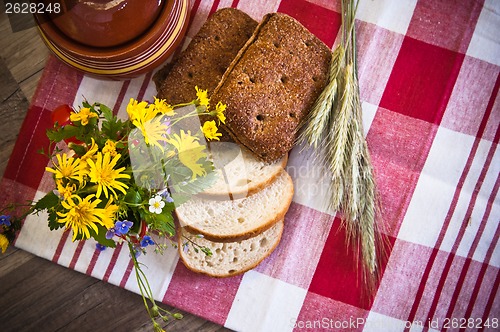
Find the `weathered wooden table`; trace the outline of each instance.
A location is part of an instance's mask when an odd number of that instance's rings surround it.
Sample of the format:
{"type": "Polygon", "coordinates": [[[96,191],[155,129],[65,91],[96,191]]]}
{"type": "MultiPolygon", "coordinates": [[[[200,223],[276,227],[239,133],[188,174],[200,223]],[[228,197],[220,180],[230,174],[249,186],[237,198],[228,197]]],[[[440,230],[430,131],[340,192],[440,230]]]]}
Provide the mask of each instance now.
{"type": "MultiPolygon", "coordinates": [[[[0,331],[152,331],[152,324],[143,306],[142,298],[135,294],[93,278],[65,268],[15,248],[9,248],[6,253],[0,256],[0,331]]],[[[33,27],[14,32],[7,16],[2,9],[0,16],[0,176],[3,174],[27,110],[49,54],[38,35],[37,29],[33,27]]],[[[178,321],[174,320],[161,324],[168,331],[229,331],[224,328],[193,315],[183,312],[184,319],[178,321]]],[[[174,312],[181,312],[175,308],[163,306],[174,312]]],[[[30,14],[25,14],[24,19],[31,20],[30,14]]]]}

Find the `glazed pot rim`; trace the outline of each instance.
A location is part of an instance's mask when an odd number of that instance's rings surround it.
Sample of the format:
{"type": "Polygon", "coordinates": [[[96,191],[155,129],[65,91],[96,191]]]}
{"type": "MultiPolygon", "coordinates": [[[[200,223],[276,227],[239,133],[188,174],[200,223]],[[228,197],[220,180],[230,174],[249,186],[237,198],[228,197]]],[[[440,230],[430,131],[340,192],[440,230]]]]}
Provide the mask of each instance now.
{"type": "Polygon", "coordinates": [[[51,51],[64,62],[82,71],[100,76],[122,76],[132,72],[140,72],[145,67],[150,67],[152,63],[166,59],[178,45],[186,33],[189,15],[189,0],[168,0],[164,4],[162,11],[156,21],[148,32],[132,43],[125,44],[119,47],[103,48],[95,48],[76,43],[66,36],[62,36],[51,22],[44,22],[41,18],[36,18],[38,25],[40,35],[51,51]]]}

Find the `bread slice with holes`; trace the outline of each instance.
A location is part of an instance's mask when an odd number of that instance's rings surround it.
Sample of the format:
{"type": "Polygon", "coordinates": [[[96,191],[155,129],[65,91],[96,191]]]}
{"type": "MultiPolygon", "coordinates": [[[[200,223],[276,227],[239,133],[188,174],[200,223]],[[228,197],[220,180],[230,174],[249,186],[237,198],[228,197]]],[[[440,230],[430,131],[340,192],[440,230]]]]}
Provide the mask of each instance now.
{"type": "Polygon", "coordinates": [[[205,198],[218,200],[225,199],[240,199],[251,195],[261,190],[273,182],[284,169],[288,161],[287,155],[274,162],[265,162],[258,158],[247,149],[237,144],[228,142],[212,142],[210,145],[210,155],[215,168],[216,182],[202,193],[205,198]]]}
{"type": "Polygon", "coordinates": [[[295,19],[283,13],[272,13],[265,16],[250,38],[226,71],[211,97],[211,102],[215,104],[221,102],[226,104],[226,123],[224,128],[233,138],[265,161],[271,161],[281,158],[293,147],[299,127],[327,83],[331,56],[331,50],[322,42],[295,19]]]}
{"type": "Polygon", "coordinates": [[[270,228],[254,237],[242,241],[224,243],[211,241],[204,238],[200,238],[185,229],[180,229],[179,234],[179,253],[182,261],[187,268],[195,272],[205,274],[214,277],[229,277],[243,273],[255,267],[271,254],[279,243],[281,238],[284,227],[284,221],[282,218],[270,228]],[[195,251],[193,245],[189,244],[184,246],[187,238],[200,246],[209,248],[213,254],[210,257],[200,250],[195,251]]]}
{"type": "Polygon", "coordinates": [[[203,235],[207,240],[222,242],[232,242],[247,239],[257,235],[271,227],[284,217],[290,206],[294,192],[292,179],[286,171],[282,171],[278,177],[270,184],[253,195],[238,200],[211,200],[196,196],[176,208],[176,213],[181,227],[185,227],[191,233],[203,235]]]}

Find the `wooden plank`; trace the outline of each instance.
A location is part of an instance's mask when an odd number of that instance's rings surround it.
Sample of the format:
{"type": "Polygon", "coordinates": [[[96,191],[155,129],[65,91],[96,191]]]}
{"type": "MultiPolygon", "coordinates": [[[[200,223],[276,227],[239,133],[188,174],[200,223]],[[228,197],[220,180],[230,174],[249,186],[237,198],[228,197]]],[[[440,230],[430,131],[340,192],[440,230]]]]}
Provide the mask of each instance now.
{"type": "Polygon", "coordinates": [[[1,278],[14,271],[21,265],[36,257],[30,253],[18,249],[11,246],[4,254],[0,255],[0,278],[1,278]]]}
{"type": "Polygon", "coordinates": [[[0,148],[0,176],[3,174],[8,162],[8,159],[12,151],[18,135],[21,126],[26,114],[29,104],[27,99],[24,95],[17,82],[13,77],[2,59],[0,61],[0,75],[1,79],[0,92],[0,117],[3,121],[0,121],[0,131],[2,134],[0,148]]]}
{"type": "MultiPolygon", "coordinates": [[[[57,265],[38,257],[18,264],[16,269],[12,269],[7,273],[0,275],[0,308],[0,331],[106,331],[110,330],[123,331],[151,331],[152,324],[143,306],[142,298],[138,295],[117,287],[57,265]]],[[[161,325],[169,331],[230,331],[218,325],[168,306],[162,305],[165,309],[175,312],[181,312],[185,317],[181,320],[171,320],[166,323],[160,321],[161,325]]],[[[12,254],[2,258],[2,265],[7,263],[12,266],[17,256],[12,254]]],[[[16,250],[21,254],[22,250],[16,250]]]]}
{"type": "MultiPolygon", "coordinates": [[[[40,37],[37,28],[30,24],[24,25],[33,27],[14,32],[6,14],[2,12],[0,15],[0,34],[3,38],[0,38],[0,55],[3,59],[7,68],[29,101],[31,100],[38,80],[46,62],[49,52],[40,37]]],[[[24,15],[25,19],[31,20],[31,15],[24,15]]]]}
{"type": "MultiPolygon", "coordinates": [[[[21,82],[27,79],[35,73],[43,69],[49,52],[45,46],[39,35],[36,27],[34,27],[15,32],[12,32],[12,28],[6,14],[1,13],[0,34],[2,37],[0,40],[0,54],[5,61],[8,68],[17,82],[21,82]]],[[[31,15],[26,15],[26,19],[31,19],[31,15]]]]}

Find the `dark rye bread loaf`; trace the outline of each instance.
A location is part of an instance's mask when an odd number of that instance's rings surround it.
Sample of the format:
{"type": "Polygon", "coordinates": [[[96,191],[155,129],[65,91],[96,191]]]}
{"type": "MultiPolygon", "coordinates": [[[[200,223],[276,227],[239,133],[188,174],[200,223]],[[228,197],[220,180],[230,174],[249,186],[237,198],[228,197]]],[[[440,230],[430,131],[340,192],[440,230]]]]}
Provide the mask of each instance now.
{"type": "Polygon", "coordinates": [[[207,89],[210,95],[218,84],[227,68],[257,27],[258,23],[245,13],[237,9],[225,8],[217,11],[209,18],[194,37],[186,49],[170,64],[158,71],[153,78],[158,92],[157,97],[165,100],[172,105],[191,101],[196,98],[195,85],[202,89],[207,89]]]}
{"type": "Polygon", "coordinates": [[[296,20],[284,14],[274,13],[265,16],[250,38],[229,67],[211,97],[211,103],[223,102],[227,105],[225,130],[237,141],[266,161],[276,160],[288,152],[294,144],[299,126],[328,82],[328,76],[331,53],[330,49],[296,20]]]}

